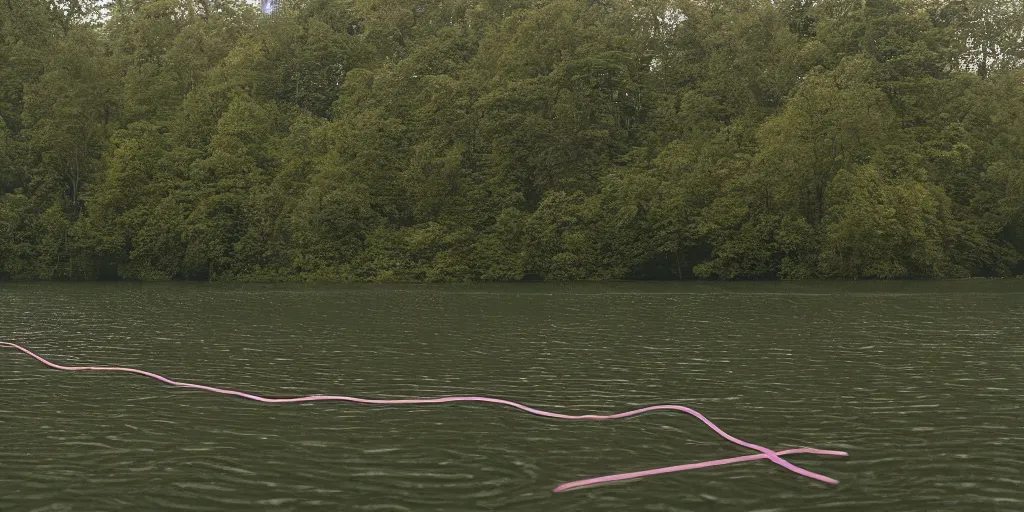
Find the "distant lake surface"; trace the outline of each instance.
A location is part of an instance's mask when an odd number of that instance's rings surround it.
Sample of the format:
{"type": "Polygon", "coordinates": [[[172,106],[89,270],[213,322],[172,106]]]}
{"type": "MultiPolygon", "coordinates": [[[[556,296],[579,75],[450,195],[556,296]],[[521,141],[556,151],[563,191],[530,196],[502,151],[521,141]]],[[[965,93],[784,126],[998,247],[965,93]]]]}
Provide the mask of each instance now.
{"type": "Polygon", "coordinates": [[[565,511],[1024,511],[1024,281],[967,280],[942,282],[521,284],[448,286],[337,286],[107,283],[0,284],[0,335],[61,364],[132,366],[180,380],[275,396],[337,394],[382,398],[470,395],[497,396],[565,413],[613,413],[657,402],[693,406],[734,436],[775,449],[805,446],[850,451],[850,458],[792,455],[791,462],[840,480],[836,487],[811,481],[764,460],[556,493],[553,487],[577,479],[755,453],[723,440],[697,420],[684,414],[656,413],[611,422],[571,422],[539,418],[500,405],[472,404],[379,407],[338,403],[266,404],[165,385],[136,375],[54,371],[15,350],[0,348],[0,511],[126,510],[565,511]]]}

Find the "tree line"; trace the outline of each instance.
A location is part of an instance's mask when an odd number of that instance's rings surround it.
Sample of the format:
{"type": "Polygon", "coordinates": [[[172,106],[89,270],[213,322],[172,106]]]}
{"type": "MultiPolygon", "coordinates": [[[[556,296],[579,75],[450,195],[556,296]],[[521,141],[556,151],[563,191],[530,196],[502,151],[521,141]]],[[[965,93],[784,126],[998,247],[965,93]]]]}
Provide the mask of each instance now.
{"type": "Polygon", "coordinates": [[[0,279],[475,281],[710,278],[717,279],[921,278],[1018,275],[1024,272],[1024,7],[1019,0],[283,0],[269,16],[242,0],[10,0],[0,3],[0,279]]]}

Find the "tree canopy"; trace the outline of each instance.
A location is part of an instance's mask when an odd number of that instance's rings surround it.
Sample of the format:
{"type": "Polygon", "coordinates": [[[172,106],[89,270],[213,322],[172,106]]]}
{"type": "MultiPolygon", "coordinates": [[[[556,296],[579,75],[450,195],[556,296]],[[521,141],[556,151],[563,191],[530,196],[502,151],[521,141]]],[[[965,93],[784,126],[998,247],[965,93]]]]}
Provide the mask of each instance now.
{"type": "Polygon", "coordinates": [[[480,281],[624,279],[930,278],[1024,274],[1024,3],[1006,0],[277,0],[272,15],[243,0],[20,0],[0,2],[0,279],[154,279],[402,281],[480,281]]]}

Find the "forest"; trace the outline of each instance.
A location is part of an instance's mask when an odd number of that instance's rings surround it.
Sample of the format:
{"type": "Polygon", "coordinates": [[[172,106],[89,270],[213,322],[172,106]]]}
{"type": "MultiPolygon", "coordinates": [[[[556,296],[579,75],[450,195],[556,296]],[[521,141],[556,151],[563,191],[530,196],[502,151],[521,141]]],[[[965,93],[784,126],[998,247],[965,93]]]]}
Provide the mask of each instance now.
{"type": "Polygon", "coordinates": [[[0,2],[0,280],[157,280],[393,282],[554,281],[637,279],[871,279],[1003,277],[1024,275],[1024,2],[1004,0],[277,0],[271,13],[243,0],[7,0],[0,2]]]}

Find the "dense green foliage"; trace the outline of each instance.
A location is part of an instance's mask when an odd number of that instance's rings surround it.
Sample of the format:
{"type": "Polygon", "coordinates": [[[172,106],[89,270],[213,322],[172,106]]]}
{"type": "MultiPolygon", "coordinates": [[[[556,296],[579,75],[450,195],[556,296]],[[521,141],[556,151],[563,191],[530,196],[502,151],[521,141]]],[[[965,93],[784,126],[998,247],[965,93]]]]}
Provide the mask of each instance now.
{"type": "Polygon", "coordinates": [[[430,281],[653,278],[888,278],[1017,275],[1024,271],[1024,12],[1020,0],[284,0],[270,17],[241,0],[21,0],[0,2],[0,277],[19,279],[173,279],[430,281]]]}

